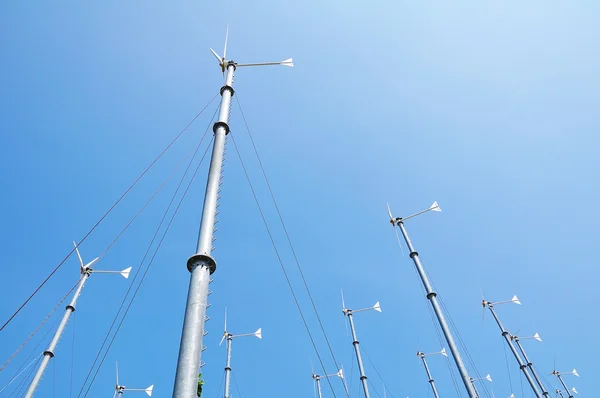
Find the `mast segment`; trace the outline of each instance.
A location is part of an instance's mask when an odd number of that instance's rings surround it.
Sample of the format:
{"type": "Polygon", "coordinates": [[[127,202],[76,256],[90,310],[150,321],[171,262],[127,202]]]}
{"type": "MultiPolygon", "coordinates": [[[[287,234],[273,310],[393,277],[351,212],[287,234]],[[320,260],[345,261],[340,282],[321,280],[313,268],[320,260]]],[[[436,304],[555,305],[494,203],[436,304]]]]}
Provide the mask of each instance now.
{"type": "Polygon", "coordinates": [[[207,299],[209,292],[210,275],[216,271],[216,262],[211,255],[220,178],[221,177],[226,136],[230,130],[228,123],[229,119],[231,99],[234,94],[233,84],[234,72],[238,66],[251,66],[276,65],[293,66],[292,59],[277,62],[258,64],[239,64],[226,58],[226,51],[228,34],[227,30],[223,55],[221,58],[212,48],[211,51],[218,61],[225,78],[225,84],[219,89],[222,96],[218,121],[213,126],[214,137],[199,233],[196,253],[187,260],[187,267],[191,274],[185,312],[173,393],[173,398],[187,398],[196,396],[197,390],[202,348],[202,340],[205,333],[204,328],[206,317],[207,299]]]}
{"type": "Polygon", "coordinates": [[[393,226],[397,225],[401,231],[409,250],[409,256],[413,261],[426,291],[426,298],[430,301],[443,333],[458,369],[464,385],[470,398],[477,398],[478,396],[460,354],[437,298],[437,294],[433,289],[426,273],[420,261],[418,253],[414,248],[406,230],[404,226],[404,221],[429,211],[442,211],[436,201],[427,209],[403,218],[399,217],[393,218],[388,205],[388,213],[390,218],[390,222],[393,226]]]}

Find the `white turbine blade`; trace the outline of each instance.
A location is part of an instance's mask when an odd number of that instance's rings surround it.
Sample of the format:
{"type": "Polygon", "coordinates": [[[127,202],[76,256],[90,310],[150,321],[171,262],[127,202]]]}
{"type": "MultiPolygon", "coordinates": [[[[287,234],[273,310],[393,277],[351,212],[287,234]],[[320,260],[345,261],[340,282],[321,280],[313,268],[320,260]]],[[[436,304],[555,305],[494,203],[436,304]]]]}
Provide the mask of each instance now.
{"type": "Polygon", "coordinates": [[[119,386],[118,371],[118,360],[116,363],[116,384],[117,388],[119,386]]]}
{"type": "Polygon", "coordinates": [[[445,348],[442,348],[441,352],[439,353],[442,355],[447,357],[448,355],[445,348]]]}
{"type": "Polygon", "coordinates": [[[220,347],[222,344],[222,343],[227,335],[228,334],[224,333],[222,338],[219,344],[220,347]]]}
{"type": "Polygon", "coordinates": [[[388,214],[391,222],[393,219],[393,218],[389,204],[390,203],[386,203],[387,206],[388,214]]]}
{"type": "Polygon", "coordinates": [[[74,247],[75,245],[75,250],[77,254],[81,268],[84,268],[84,266],[82,258],[78,249],[78,246],[76,242],[74,241],[73,240],[74,247]]]}
{"type": "Polygon", "coordinates": [[[154,385],[152,385],[150,386],[144,390],[148,396],[152,396],[153,389],[154,385]]]}
{"type": "Polygon", "coordinates": [[[222,59],[211,47],[210,50],[212,53],[217,59],[220,65],[222,63],[222,59]]]}
{"type": "Polygon", "coordinates": [[[259,328],[254,334],[257,338],[262,339],[262,328],[259,328]]]}
{"type": "Polygon", "coordinates": [[[492,382],[492,378],[491,378],[490,374],[487,374],[485,378],[487,380],[491,382],[492,382]]]}
{"type": "Polygon", "coordinates": [[[374,310],[378,312],[382,312],[381,307],[379,302],[376,302],[376,303],[373,307],[374,310]]]}
{"type": "Polygon", "coordinates": [[[580,377],[577,371],[575,370],[577,369],[573,369],[572,374],[578,377],[580,377]]]}
{"type": "Polygon", "coordinates": [[[90,268],[97,262],[98,262],[100,258],[98,257],[97,257],[84,266],[82,267],[85,268],[83,269],[90,268]]]}
{"type": "Polygon", "coordinates": [[[344,300],[343,289],[341,289],[341,293],[342,305],[342,309],[345,309],[345,304],[344,300]]]}
{"type": "Polygon", "coordinates": [[[223,59],[226,60],[227,60],[226,55],[227,46],[228,38],[228,26],[227,24],[226,35],[224,47],[223,59]]]}
{"type": "Polygon", "coordinates": [[[116,389],[113,395],[113,398],[115,398],[116,394],[117,394],[117,390],[116,389]]]}
{"type": "Polygon", "coordinates": [[[436,211],[441,212],[441,209],[438,204],[437,201],[434,201],[434,202],[430,207],[429,209],[433,211],[436,211]]]}
{"type": "Polygon", "coordinates": [[[541,342],[542,340],[539,334],[538,333],[534,333],[536,334],[533,336],[534,339],[539,341],[541,342]]]}
{"type": "Polygon", "coordinates": [[[225,307],[224,325],[224,332],[226,335],[227,331],[227,307],[225,307]]]}
{"type": "Polygon", "coordinates": [[[515,294],[511,300],[512,302],[516,304],[521,305],[521,303],[515,294]]]}
{"type": "Polygon", "coordinates": [[[128,279],[129,276],[131,271],[132,267],[129,267],[125,269],[121,271],[120,270],[120,274],[126,279],[128,279]]]}

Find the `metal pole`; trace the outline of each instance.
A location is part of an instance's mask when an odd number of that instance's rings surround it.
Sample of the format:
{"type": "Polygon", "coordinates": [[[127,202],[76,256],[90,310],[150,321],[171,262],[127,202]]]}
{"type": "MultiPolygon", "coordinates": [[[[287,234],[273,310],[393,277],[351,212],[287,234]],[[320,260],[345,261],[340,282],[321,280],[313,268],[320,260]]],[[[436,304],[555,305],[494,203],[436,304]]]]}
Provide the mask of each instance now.
{"type": "Polygon", "coordinates": [[[426,361],[425,356],[426,355],[422,354],[420,356],[423,362],[428,378],[428,380],[431,386],[435,398],[439,398],[439,395],[434,383],[434,379],[432,377],[426,361]]]}
{"type": "Polygon", "coordinates": [[[229,398],[230,396],[230,380],[231,368],[230,364],[231,360],[231,354],[232,336],[228,334],[227,339],[227,358],[225,370],[225,393],[224,397],[229,398]]]}
{"type": "Polygon", "coordinates": [[[70,303],[66,307],[65,313],[48,347],[43,354],[43,358],[39,367],[26,393],[25,398],[32,398],[37,387],[49,363],[50,359],[54,357],[54,351],[59,341],[71,315],[75,311],[75,307],[77,300],[80,295],[85,283],[92,271],[89,269],[85,268],[83,272],[74,295],[70,303]]]}
{"type": "Polygon", "coordinates": [[[413,260],[426,291],[426,298],[430,301],[448,345],[456,364],[464,385],[470,398],[477,398],[478,395],[472,383],[469,375],[461,357],[453,337],[444,316],[437,299],[437,295],[433,290],[428,278],[418,256],[418,252],[414,248],[401,219],[398,219],[397,224],[401,231],[406,242],[410,252],[409,256],[413,260]]]}
{"type": "Polygon", "coordinates": [[[514,340],[515,340],[524,358],[527,363],[527,365],[530,369],[533,376],[538,385],[542,391],[542,393],[545,397],[549,397],[549,393],[546,390],[533,366],[533,365],[527,356],[525,351],[520,342],[520,339],[516,336],[514,336],[514,340]]]}
{"type": "Polygon", "coordinates": [[[364,390],[365,398],[370,398],[367,382],[367,377],[365,374],[361,356],[359,346],[359,342],[356,335],[354,324],[352,316],[352,311],[348,310],[347,314],[349,321],[351,329],[353,340],[353,347],[354,345],[358,365],[360,373],[360,379],[364,390]]]}
{"type": "Polygon", "coordinates": [[[559,394],[561,398],[564,398],[564,395],[563,395],[561,390],[557,389],[556,390],[557,397],[559,394]]]}
{"type": "Polygon", "coordinates": [[[571,390],[568,389],[568,388],[562,379],[561,375],[558,373],[556,373],[556,375],[561,383],[563,387],[565,392],[567,393],[569,398],[573,398],[573,395],[571,394],[571,390]]]}
{"type": "Polygon", "coordinates": [[[494,309],[492,303],[487,303],[487,304],[501,331],[502,335],[507,343],[510,349],[518,363],[521,370],[525,376],[537,398],[542,398],[534,381],[531,376],[527,370],[527,366],[523,363],[510,338],[509,334],[503,327],[494,309]]]}
{"type": "Polygon", "coordinates": [[[226,83],[220,90],[222,97],[219,118],[213,127],[214,135],[213,147],[206,189],[196,254],[187,261],[187,268],[191,273],[177,367],[173,394],[173,398],[188,398],[196,396],[201,359],[202,343],[207,304],[208,288],[210,276],[216,269],[216,262],[211,256],[215,220],[219,186],[221,176],[226,135],[229,131],[228,123],[230,111],[230,104],[234,91],[232,86],[235,68],[233,61],[227,65],[226,83]]]}
{"type": "Polygon", "coordinates": [[[322,394],[320,382],[320,376],[317,375],[315,378],[317,386],[318,396],[318,398],[322,398],[322,394]]]}
{"type": "Polygon", "coordinates": [[[474,381],[474,380],[472,377],[470,380],[470,383],[472,387],[476,394],[476,397],[479,397],[480,396],[477,389],[476,388],[474,381]]]}

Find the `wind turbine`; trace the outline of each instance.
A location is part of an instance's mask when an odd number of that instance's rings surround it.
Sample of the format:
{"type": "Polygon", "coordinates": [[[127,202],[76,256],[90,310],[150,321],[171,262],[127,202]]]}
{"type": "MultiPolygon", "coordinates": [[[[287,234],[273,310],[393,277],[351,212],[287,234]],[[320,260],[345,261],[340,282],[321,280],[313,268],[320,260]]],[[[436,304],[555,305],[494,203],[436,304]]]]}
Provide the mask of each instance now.
{"type": "Polygon", "coordinates": [[[475,381],[479,381],[486,380],[490,382],[492,382],[492,379],[489,373],[485,377],[475,378],[470,378],[470,382],[477,395],[476,396],[477,398],[480,397],[480,396],[475,386],[475,381]]]}
{"type": "Polygon", "coordinates": [[[387,206],[389,221],[393,227],[398,226],[409,249],[409,256],[413,261],[426,292],[426,297],[430,302],[437,318],[445,338],[453,357],[466,390],[470,398],[477,398],[478,396],[470,377],[459,352],[453,336],[438,301],[437,294],[434,290],[424,269],[419,258],[418,252],[415,250],[404,225],[404,221],[425,213],[432,211],[441,213],[441,209],[436,200],[429,208],[406,217],[393,217],[389,205],[387,206]]]}
{"type": "Polygon", "coordinates": [[[223,57],[211,49],[212,54],[217,58],[221,70],[225,75],[225,84],[220,88],[221,98],[220,110],[218,120],[213,126],[214,138],[206,188],[196,252],[187,260],[187,268],[190,272],[190,280],[176,372],[173,395],[174,398],[187,398],[195,396],[197,391],[198,373],[201,362],[202,344],[206,314],[209,278],[216,270],[216,260],[211,256],[218,196],[226,136],[229,132],[229,119],[231,99],[234,94],[233,83],[234,73],[237,67],[274,65],[293,66],[292,58],[279,62],[270,62],[251,64],[241,64],[227,58],[227,49],[228,31],[227,29],[223,57]]]}
{"type": "Polygon", "coordinates": [[[344,376],[343,369],[340,369],[337,373],[333,374],[321,375],[315,374],[313,368],[312,373],[312,377],[315,383],[317,388],[316,389],[318,393],[318,398],[322,398],[322,394],[320,382],[322,378],[338,377],[343,380],[344,380],[344,376]]]}
{"type": "Polygon", "coordinates": [[[78,249],[78,244],[73,242],[79,262],[81,276],[71,301],[66,307],[64,315],[48,347],[43,353],[43,358],[35,375],[25,395],[26,398],[31,398],[35,392],[44,373],[50,361],[55,355],[55,349],[62,335],[71,315],[75,310],[77,301],[87,280],[92,273],[100,273],[119,274],[127,279],[132,268],[130,267],[121,271],[110,271],[96,270],[92,268],[101,258],[97,257],[85,265],[78,249]]]}
{"type": "Polygon", "coordinates": [[[381,307],[379,301],[374,304],[374,306],[366,308],[354,310],[345,307],[344,299],[342,293],[342,311],[344,315],[348,317],[348,319],[350,326],[353,340],[353,344],[355,351],[357,359],[358,366],[360,373],[360,379],[363,387],[365,398],[370,398],[367,382],[367,377],[365,374],[364,368],[359,347],[359,342],[355,330],[353,318],[353,313],[363,312],[366,311],[373,310],[378,312],[382,312],[381,307]]]}
{"type": "Polygon", "coordinates": [[[128,388],[124,386],[119,384],[119,380],[118,361],[116,364],[116,385],[114,395],[113,393],[113,398],[118,394],[120,398],[126,390],[127,391],[140,391],[144,392],[149,396],[151,396],[153,391],[154,385],[150,385],[150,386],[144,389],[140,389],[128,388]]]}
{"type": "Polygon", "coordinates": [[[520,368],[537,398],[542,398],[542,393],[541,395],[538,389],[536,383],[531,376],[526,365],[523,362],[515,347],[508,331],[504,328],[497,315],[494,306],[499,305],[512,303],[521,305],[521,303],[515,294],[510,300],[495,302],[489,302],[482,298],[482,305],[485,309],[487,305],[501,331],[501,334],[505,340],[514,356],[520,368]]]}
{"type": "Polygon", "coordinates": [[[555,370],[553,370],[552,374],[556,376],[559,380],[563,387],[565,392],[569,393],[569,398],[573,398],[573,396],[571,393],[578,393],[574,386],[571,390],[566,385],[561,376],[564,375],[573,375],[579,377],[579,375],[576,369],[571,370],[573,371],[567,372],[559,372],[555,370]]]}
{"type": "Polygon", "coordinates": [[[442,350],[438,352],[430,353],[417,352],[417,356],[420,357],[424,365],[428,378],[428,380],[431,386],[435,398],[439,398],[439,395],[436,387],[425,358],[426,356],[437,355],[442,355],[446,357],[449,355],[447,353],[444,347],[442,350]]]}
{"type": "Polygon", "coordinates": [[[536,340],[540,342],[542,341],[540,334],[536,333],[532,336],[522,337],[514,335],[511,335],[510,338],[515,341],[517,345],[525,360],[527,366],[530,370],[537,384],[540,388],[543,395],[547,398],[549,397],[549,393],[544,386],[532,363],[529,359],[520,341],[523,340],[536,340]]]}
{"type": "Polygon", "coordinates": [[[240,334],[235,335],[228,332],[227,329],[227,312],[225,309],[224,331],[223,336],[219,344],[219,347],[226,339],[227,351],[227,359],[225,369],[225,398],[230,398],[230,385],[231,363],[231,352],[232,342],[233,338],[248,336],[253,336],[262,339],[262,329],[260,328],[256,331],[254,333],[240,334]]]}

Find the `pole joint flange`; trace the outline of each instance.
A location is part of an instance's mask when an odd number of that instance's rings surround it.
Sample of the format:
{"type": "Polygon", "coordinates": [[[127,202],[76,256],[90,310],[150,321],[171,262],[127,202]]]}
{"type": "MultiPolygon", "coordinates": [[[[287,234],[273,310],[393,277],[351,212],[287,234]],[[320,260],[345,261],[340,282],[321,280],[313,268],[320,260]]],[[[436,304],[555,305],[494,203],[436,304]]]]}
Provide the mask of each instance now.
{"type": "Polygon", "coordinates": [[[225,129],[226,135],[229,134],[230,130],[229,125],[225,122],[221,121],[217,121],[213,126],[213,133],[216,133],[219,127],[223,127],[225,129]]]}
{"type": "Polygon", "coordinates": [[[412,260],[415,256],[418,256],[418,252],[416,251],[412,251],[409,255],[409,256],[412,260]]]}
{"type": "Polygon", "coordinates": [[[222,86],[220,90],[220,95],[222,96],[224,91],[226,90],[230,92],[232,98],[235,92],[233,88],[233,87],[230,86],[226,84],[227,85],[222,86]]]}
{"type": "Polygon", "coordinates": [[[430,300],[432,297],[436,297],[438,295],[434,292],[429,292],[431,293],[428,293],[426,297],[430,300]]]}
{"type": "Polygon", "coordinates": [[[43,352],[43,355],[47,356],[51,356],[49,357],[52,358],[54,357],[54,355],[53,351],[49,350],[47,350],[43,352]]]}
{"type": "Polygon", "coordinates": [[[367,376],[366,375],[362,375],[360,378],[361,382],[362,380],[366,380],[367,378],[367,376]]]}
{"type": "Polygon", "coordinates": [[[211,256],[204,254],[195,254],[188,259],[187,264],[187,269],[191,272],[196,268],[200,266],[205,266],[209,268],[211,276],[216,270],[216,262],[211,256]]]}
{"type": "Polygon", "coordinates": [[[64,308],[68,310],[69,310],[70,308],[71,312],[75,312],[75,307],[73,305],[69,304],[64,308]]]}

